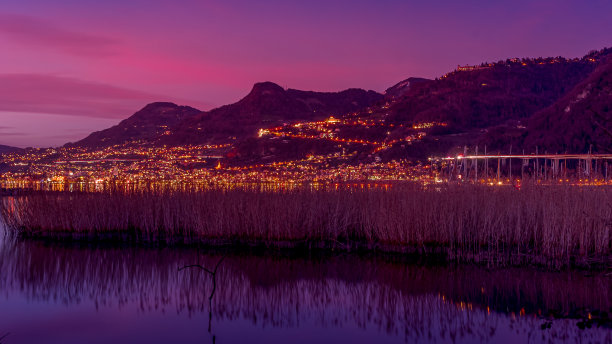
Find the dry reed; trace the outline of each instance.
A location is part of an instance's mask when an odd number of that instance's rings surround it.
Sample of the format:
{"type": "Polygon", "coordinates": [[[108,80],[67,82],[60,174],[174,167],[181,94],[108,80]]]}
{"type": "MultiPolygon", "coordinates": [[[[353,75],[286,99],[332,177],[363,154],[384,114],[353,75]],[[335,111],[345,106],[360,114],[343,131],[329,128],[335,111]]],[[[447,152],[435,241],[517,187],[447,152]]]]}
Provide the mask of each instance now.
{"type": "Polygon", "coordinates": [[[237,243],[295,247],[362,248],[423,253],[442,253],[452,260],[485,261],[496,263],[533,263],[558,266],[597,263],[609,266],[612,249],[611,229],[612,209],[612,192],[604,187],[544,186],[524,186],[520,191],[510,187],[492,187],[468,185],[449,185],[438,187],[398,184],[389,189],[293,190],[279,192],[255,190],[164,191],[92,193],[39,192],[3,200],[1,212],[8,228],[22,236],[88,239],[110,238],[157,243],[237,243]]]}

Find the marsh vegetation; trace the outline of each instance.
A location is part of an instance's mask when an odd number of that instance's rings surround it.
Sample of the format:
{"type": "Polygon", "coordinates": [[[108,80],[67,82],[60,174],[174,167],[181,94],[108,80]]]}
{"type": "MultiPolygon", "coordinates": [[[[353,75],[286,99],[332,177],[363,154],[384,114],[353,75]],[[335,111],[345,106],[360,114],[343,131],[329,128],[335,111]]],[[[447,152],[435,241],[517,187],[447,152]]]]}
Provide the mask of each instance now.
{"type": "Polygon", "coordinates": [[[448,260],[479,262],[494,264],[543,264],[557,267],[571,265],[609,265],[612,248],[612,190],[606,187],[544,186],[526,185],[521,188],[468,185],[448,185],[431,187],[409,184],[398,184],[388,188],[363,189],[348,188],[317,190],[301,188],[279,191],[234,189],[230,190],[215,189],[203,191],[176,190],[118,191],[99,193],[57,192],[33,192],[14,197],[5,197],[2,202],[2,216],[11,232],[24,237],[90,240],[116,240],[152,244],[257,245],[276,248],[316,248],[354,250],[373,250],[444,256],[448,260]]]}

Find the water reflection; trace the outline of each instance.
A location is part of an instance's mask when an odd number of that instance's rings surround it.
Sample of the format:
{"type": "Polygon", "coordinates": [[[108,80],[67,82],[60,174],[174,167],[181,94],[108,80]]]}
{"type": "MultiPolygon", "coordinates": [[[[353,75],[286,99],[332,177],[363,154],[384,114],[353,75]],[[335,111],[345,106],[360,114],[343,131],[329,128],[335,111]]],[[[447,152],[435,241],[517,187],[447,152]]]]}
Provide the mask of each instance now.
{"type": "Polygon", "coordinates": [[[612,279],[603,275],[589,276],[579,272],[551,273],[523,269],[497,270],[489,271],[474,267],[425,267],[387,259],[359,257],[350,255],[299,257],[260,255],[227,255],[216,276],[217,289],[210,305],[208,298],[213,287],[211,276],[196,269],[177,271],[180,266],[197,263],[213,268],[223,255],[214,253],[201,255],[196,250],[70,247],[23,241],[9,241],[0,244],[0,333],[11,332],[5,343],[21,343],[31,341],[36,330],[44,332],[51,318],[61,313],[62,322],[56,321],[57,329],[44,340],[51,343],[55,335],[59,336],[56,342],[82,342],[84,338],[70,333],[78,330],[59,323],[74,323],[86,318],[106,326],[94,326],[86,333],[101,340],[138,341],[160,342],[167,331],[173,334],[168,338],[189,342],[207,340],[208,312],[212,309],[212,331],[217,343],[250,341],[291,342],[449,342],[455,343],[490,342],[612,342],[611,330],[603,321],[603,326],[582,330],[576,325],[579,320],[566,318],[596,311],[612,311],[612,279]],[[122,325],[130,324],[119,337],[103,337],[122,325]],[[550,320],[550,329],[541,329],[550,320]],[[27,321],[28,332],[20,322],[27,321]]]}

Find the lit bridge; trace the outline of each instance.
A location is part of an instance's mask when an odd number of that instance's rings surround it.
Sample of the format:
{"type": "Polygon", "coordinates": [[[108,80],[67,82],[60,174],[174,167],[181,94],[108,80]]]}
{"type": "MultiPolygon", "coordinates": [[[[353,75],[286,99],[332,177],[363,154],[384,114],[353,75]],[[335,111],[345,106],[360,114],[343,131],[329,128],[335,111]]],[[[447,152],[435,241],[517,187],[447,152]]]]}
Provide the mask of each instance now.
{"type": "Polygon", "coordinates": [[[540,180],[574,179],[607,183],[612,179],[612,154],[519,154],[515,155],[509,154],[490,154],[478,155],[477,150],[475,155],[462,154],[453,157],[431,158],[432,169],[437,168],[440,176],[450,180],[472,180],[477,181],[481,179],[489,180],[493,178],[500,182],[504,178],[512,181],[516,178],[530,177],[540,180]]]}

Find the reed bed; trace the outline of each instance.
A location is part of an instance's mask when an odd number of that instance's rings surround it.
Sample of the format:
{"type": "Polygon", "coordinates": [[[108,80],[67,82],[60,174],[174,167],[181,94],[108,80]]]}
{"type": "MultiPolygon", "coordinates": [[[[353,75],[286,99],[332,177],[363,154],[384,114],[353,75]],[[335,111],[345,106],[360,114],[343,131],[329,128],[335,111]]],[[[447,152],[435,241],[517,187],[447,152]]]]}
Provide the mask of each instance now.
{"type": "Polygon", "coordinates": [[[118,239],[138,242],[168,244],[255,244],[273,247],[318,247],[344,249],[367,249],[443,255],[450,260],[512,264],[532,263],[558,266],[599,264],[609,267],[612,250],[612,190],[606,187],[547,186],[527,185],[520,190],[510,187],[493,187],[473,185],[450,185],[427,187],[411,184],[398,184],[388,189],[354,189],[324,190],[298,189],[283,191],[241,190],[174,191],[154,190],[135,192],[77,193],[63,192],[36,192],[16,197],[5,197],[1,204],[2,216],[10,231],[22,236],[69,239],[118,239]]]}

